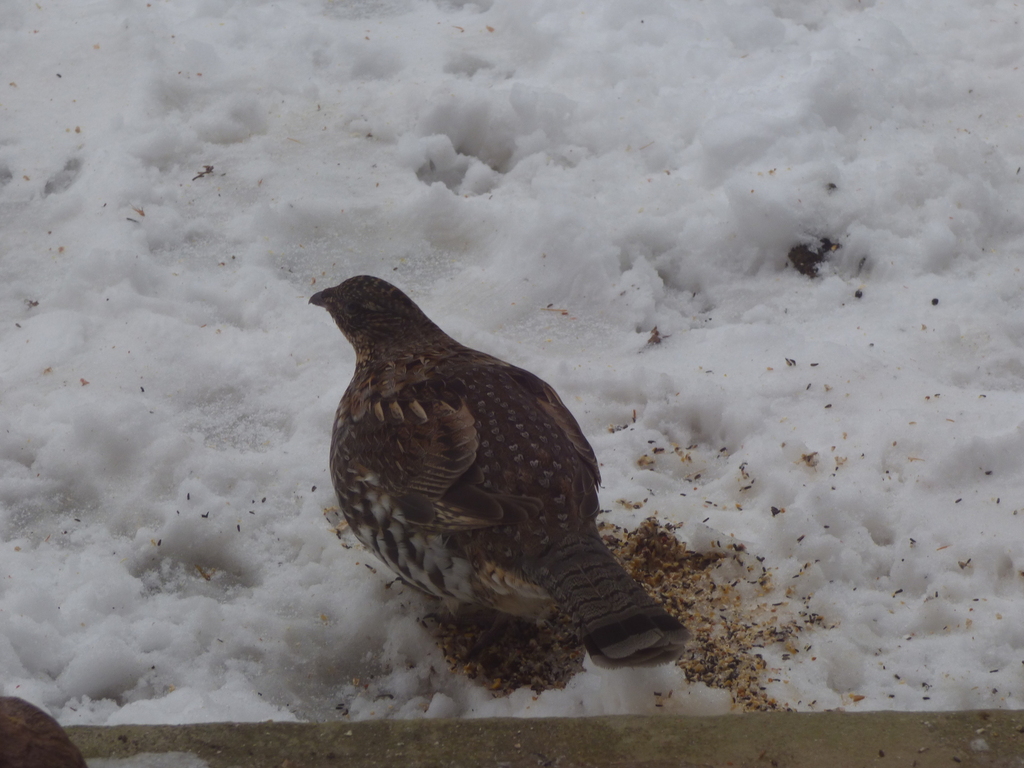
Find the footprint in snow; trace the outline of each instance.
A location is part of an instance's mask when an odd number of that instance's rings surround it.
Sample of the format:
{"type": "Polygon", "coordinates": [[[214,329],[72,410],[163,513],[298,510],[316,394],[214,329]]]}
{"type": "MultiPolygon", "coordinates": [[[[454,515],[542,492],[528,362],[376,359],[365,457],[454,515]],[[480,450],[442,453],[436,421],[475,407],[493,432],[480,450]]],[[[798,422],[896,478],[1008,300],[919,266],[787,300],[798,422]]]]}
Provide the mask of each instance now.
{"type": "Polygon", "coordinates": [[[52,194],[63,192],[75,181],[81,169],[81,160],[77,158],[72,158],[67,161],[62,169],[50,177],[45,183],[43,192],[44,196],[48,196],[52,194]]]}

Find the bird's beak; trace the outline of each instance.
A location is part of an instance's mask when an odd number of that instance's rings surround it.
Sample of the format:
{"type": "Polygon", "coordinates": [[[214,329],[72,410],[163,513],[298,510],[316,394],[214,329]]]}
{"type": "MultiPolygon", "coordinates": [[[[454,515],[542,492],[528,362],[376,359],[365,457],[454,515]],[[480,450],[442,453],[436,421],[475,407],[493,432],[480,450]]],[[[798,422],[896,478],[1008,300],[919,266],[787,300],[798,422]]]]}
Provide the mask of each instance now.
{"type": "Polygon", "coordinates": [[[324,292],[322,291],[311,296],[308,303],[318,306],[325,307],[324,292]]]}

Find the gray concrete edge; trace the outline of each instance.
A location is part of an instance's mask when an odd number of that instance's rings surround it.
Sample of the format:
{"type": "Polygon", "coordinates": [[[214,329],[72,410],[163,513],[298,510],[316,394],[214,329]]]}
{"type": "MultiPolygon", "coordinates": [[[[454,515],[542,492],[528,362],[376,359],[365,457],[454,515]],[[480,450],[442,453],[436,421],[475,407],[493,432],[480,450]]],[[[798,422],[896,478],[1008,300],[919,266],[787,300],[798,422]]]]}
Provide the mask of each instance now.
{"type": "Polygon", "coordinates": [[[316,723],[233,723],[155,726],[68,727],[67,732],[87,758],[125,758],[142,753],[193,753],[214,768],[292,768],[406,766],[410,768],[481,766],[523,767],[692,766],[779,768],[869,766],[1024,767],[1024,710],[959,712],[763,713],[709,717],[641,716],[529,719],[401,720],[316,723]]]}

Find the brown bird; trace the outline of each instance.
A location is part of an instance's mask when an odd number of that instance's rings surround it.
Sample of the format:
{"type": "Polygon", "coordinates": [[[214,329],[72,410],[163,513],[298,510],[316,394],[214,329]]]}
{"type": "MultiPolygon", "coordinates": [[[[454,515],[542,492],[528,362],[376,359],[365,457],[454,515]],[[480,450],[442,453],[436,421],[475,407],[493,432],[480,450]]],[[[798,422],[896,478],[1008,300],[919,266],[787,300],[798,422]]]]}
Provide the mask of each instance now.
{"type": "Polygon", "coordinates": [[[0,697],[0,768],[86,768],[86,764],[79,750],[70,740],[57,721],[40,709],[22,699],[14,697],[0,697]]]}
{"type": "Polygon", "coordinates": [[[401,290],[374,276],[358,276],[313,295],[309,301],[329,312],[356,352],[356,370],[335,414],[329,465],[341,512],[358,539],[410,585],[453,603],[477,604],[522,617],[541,618],[554,602],[570,615],[593,661],[603,666],[650,665],[673,661],[681,655],[688,631],[622,569],[601,539],[597,528],[599,471],[596,457],[578,424],[551,386],[529,372],[458,343],[439,328],[401,290]]]}

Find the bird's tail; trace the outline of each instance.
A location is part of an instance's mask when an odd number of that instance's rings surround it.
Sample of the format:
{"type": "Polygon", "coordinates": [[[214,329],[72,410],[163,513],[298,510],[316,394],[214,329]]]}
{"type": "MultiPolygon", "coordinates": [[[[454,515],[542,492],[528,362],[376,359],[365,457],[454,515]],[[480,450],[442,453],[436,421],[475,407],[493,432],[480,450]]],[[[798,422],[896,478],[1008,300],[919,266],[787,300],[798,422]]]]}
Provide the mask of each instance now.
{"type": "Polygon", "coordinates": [[[689,634],[682,624],[672,616],[627,573],[595,533],[564,537],[527,568],[527,575],[547,590],[559,606],[570,614],[593,661],[600,666],[646,666],[672,662],[680,657],[689,634]]]}

